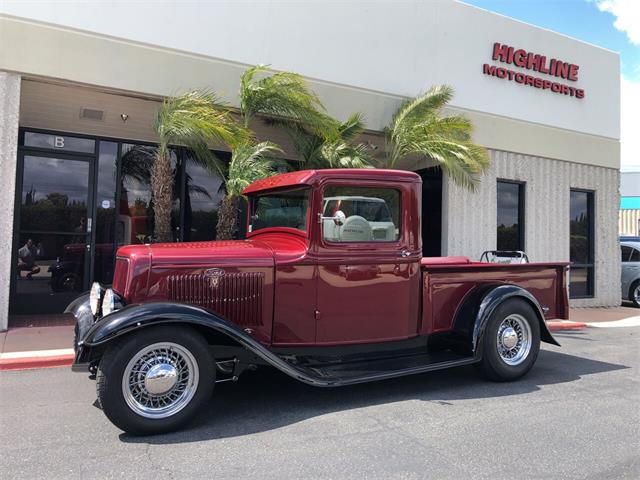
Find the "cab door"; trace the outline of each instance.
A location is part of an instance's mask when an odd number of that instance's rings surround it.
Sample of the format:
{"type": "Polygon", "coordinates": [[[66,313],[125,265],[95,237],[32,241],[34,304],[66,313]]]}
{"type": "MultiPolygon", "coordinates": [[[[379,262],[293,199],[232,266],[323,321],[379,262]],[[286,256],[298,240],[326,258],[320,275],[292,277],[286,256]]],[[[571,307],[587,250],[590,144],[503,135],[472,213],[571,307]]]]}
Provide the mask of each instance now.
{"type": "Polygon", "coordinates": [[[322,195],[317,261],[317,286],[316,343],[329,345],[379,342],[405,339],[416,335],[418,331],[421,251],[418,240],[410,238],[408,224],[420,221],[409,214],[412,191],[408,185],[369,184],[356,186],[352,184],[328,183],[321,189],[322,195]]]}

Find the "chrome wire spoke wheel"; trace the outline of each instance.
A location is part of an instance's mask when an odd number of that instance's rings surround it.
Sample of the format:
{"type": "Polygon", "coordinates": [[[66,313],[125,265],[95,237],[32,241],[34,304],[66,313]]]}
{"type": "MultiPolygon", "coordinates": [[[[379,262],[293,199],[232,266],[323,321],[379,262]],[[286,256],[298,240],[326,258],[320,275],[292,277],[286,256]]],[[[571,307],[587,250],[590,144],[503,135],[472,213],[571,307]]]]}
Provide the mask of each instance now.
{"type": "Polygon", "coordinates": [[[497,347],[498,353],[502,361],[507,364],[513,366],[521,364],[527,357],[531,349],[532,341],[532,334],[530,326],[527,320],[521,314],[510,314],[503,320],[499,326],[497,334],[497,347]]]}
{"type": "Polygon", "coordinates": [[[176,414],[188,405],[196,392],[199,376],[198,364],[189,350],[177,344],[169,342],[161,342],[144,347],[133,356],[125,368],[122,379],[122,392],[127,405],[137,414],[144,417],[154,419],[166,418],[176,414]]]}

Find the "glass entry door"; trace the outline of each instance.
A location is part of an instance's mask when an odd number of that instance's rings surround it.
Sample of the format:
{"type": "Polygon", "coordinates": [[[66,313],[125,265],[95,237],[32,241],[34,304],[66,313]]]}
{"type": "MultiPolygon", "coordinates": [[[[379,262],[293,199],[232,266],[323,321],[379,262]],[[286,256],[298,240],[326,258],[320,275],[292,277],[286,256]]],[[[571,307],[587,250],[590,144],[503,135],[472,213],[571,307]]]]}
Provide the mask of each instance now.
{"type": "Polygon", "coordinates": [[[17,222],[15,283],[13,311],[29,313],[60,311],[81,292],[88,289],[90,268],[92,220],[92,163],[91,159],[64,154],[24,153],[22,157],[19,184],[21,189],[17,222]]]}

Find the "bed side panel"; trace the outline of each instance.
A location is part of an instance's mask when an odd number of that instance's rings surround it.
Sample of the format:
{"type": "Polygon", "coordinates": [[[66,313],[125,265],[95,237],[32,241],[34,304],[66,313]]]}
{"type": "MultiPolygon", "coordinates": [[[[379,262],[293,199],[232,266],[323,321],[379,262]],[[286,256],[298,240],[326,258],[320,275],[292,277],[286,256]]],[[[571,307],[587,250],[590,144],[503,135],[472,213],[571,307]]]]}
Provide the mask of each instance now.
{"type": "Polygon", "coordinates": [[[537,300],[545,312],[545,319],[565,318],[567,314],[564,274],[564,265],[542,264],[504,265],[494,264],[484,265],[472,264],[470,265],[455,265],[443,267],[423,267],[423,308],[421,333],[426,334],[447,331],[451,329],[459,307],[466,295],[477,288],[489,284],[510,284],[517,285],[529,291],[537,300]]]}

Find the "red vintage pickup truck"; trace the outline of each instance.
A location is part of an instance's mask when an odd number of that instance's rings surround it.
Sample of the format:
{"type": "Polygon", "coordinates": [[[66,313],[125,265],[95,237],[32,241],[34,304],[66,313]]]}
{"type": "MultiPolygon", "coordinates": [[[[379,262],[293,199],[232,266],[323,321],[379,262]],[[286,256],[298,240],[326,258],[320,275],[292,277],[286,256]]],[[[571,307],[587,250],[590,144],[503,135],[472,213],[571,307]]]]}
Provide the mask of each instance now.
{"type": "Polygon", "coordinates": [[[249,205],[246,240],[128,246],[118,249],[113,284],[108,290],[98,284],[66,308],[77,318],[74,371],[87,371],[96,379],[98,399],[106,416],[119,428],[135,434],[161,433],[183,426],[210,396],[216,382],[236,381],[244,370],[271,366],[304,383],[323,387],[348,385],[475,363],[488,379],[500,381],[515,380],[529,371],[537,357],[541,341],[558,345],[548,330],[545,319],[568,317],[566,274],[568,263],[527,263],[514,265],[474,262],[465,257],[422,258],[421,230],[421,178],[413,172],[371,169],[359,170],[339,169],[286,173],[253,183],[245,191],[249,205]]]}

